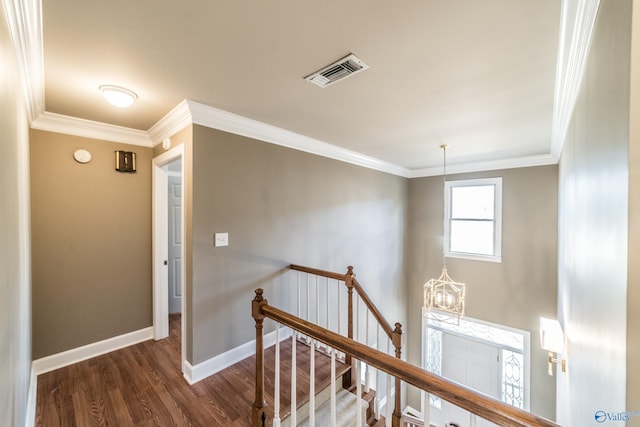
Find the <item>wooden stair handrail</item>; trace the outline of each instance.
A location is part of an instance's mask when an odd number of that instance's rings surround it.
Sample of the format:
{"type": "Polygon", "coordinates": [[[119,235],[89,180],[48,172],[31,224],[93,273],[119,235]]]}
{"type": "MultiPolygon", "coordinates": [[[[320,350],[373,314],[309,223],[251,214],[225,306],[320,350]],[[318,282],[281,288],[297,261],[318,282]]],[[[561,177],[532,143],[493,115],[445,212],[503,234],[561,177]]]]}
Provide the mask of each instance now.
{"type": "Polygon", "coordinates": [[[342,273],[337,273],[303,266],[292,264],[289,267],[290,269],[316,275],[333,279],[340,280],[344,281],[346,275],[342,273]]]}
{"type": "MultiPolygon", "coordinates": [[[[263,375],[264,367],[258,365],[264,350],[258,347],[258,343],[262,344],[262,339],[258,339],[258,334],[262,334],[262,321],[266,317],[287,326],[327,345],[392,375],[405,382],[433,394],[489,421],[501,426],[560,427],[554,422],[514,407],[422,369],[404,361],[304,320],[269,305],[267,300],[263,298],[263,289],[256,289],[256,296],[252,302],[252,314],[256,322],[256,376],[263,375]]],[[[264,386],[264,378],[256,378],[256,400],[253,407],[253,425],[258,426],[262,422],[266,404],[264,400],[264,390],[258,388],[264,386]]]]}

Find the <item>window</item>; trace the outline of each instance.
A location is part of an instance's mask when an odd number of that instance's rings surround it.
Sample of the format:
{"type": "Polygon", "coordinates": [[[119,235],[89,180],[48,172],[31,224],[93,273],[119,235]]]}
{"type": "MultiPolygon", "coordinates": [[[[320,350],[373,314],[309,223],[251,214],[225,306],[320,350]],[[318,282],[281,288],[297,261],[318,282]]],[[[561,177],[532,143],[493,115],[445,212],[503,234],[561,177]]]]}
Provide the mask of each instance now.
{"type": "Polygon", "coordinates": [[[455,181],[446,181],[445,186],[445,251],[447,256],[487,260],[501,262],[501,227],[502,177],[495,178],[455,181]]]}

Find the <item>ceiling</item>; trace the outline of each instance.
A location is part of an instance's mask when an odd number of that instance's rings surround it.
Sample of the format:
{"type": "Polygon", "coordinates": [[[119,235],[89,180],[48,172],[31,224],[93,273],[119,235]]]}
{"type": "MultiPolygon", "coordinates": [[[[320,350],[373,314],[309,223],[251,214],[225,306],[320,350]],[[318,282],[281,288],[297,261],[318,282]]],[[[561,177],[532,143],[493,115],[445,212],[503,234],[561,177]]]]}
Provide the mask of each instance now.
{"type": "Polygon", "coordinates": [[[45,111],[145,131],[149,129],[185,98],[299,134],[414,171],[442,166],[441,144],[449,144],[448,163],[458,165],[550,155],[561,7],[561,0],[410,0],[399,2],[376,0],[330,0],[320,3],[301,0],[135,0],[84,1],[50,0],[42,2],[44,58],[45,111]],[[371,68],[326,88],[319,88],[302,78],[352,52],[371,68]],[[97,88],[105,83],[126,87],[138,93],[138,101],[127,110],[107,105],[97,88]]]}

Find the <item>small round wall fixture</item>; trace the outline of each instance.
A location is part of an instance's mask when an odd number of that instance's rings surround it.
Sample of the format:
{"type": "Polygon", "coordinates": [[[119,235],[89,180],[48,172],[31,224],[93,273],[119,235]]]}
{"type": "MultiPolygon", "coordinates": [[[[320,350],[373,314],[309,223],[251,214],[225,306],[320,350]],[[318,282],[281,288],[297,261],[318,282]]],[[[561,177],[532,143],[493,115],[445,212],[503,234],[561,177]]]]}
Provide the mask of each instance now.
{"type": "Polygon", "coordinates": [[[76,161],[82,164],[85,164],[91,161],[92,157],[91,153],[88,151],[83,149],[79,149],[74,152],[73,156],[76,161]]]}
{"type": "Polygon", "coordinates": [[[126,108],[132,105],[137,98],[137,94],[131,90],[117,86],[111,85],[103,85],[99,87],[104,97],[108,102],[114,106],[121,108],[126,108]]]}

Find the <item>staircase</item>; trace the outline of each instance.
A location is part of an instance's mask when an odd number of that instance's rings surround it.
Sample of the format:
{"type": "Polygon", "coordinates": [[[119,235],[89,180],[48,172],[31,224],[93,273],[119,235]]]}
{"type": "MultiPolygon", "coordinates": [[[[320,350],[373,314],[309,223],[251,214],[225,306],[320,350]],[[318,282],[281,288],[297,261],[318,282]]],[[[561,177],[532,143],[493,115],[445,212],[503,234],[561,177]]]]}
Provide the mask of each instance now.
{"type": "MultiPolygon", "coordinates": [[[[425,403],[429,401],[429,395],[433,394],[470,412],[472,421],[479,417],[501,426],[560,427],[553,422],[479,393],[401,360],[401,326],[397,322],[394,329],[385,320],[355,278],[351,266],[345,275],[292,265],[289,269],[298,272],[297,291],[297,306],[287,311],[271,306],[264,297],[262,289],[256,289],[251,310],[256,329],[256,381],[255,398],[252,408],[252,427],[291,425],[328,426],[362,426],[366,424],[386,427],[419,426],[419,419],[406,415],[403,421],[400,407],[401,381],[424,392],[425,403]],[[266,319],[274,321],[276,334],[274,379],[265,379],[263,326],[266,319]],[[281,403],[281,396],[286,397],[286,384],[281,384],[280,331],[285,328],[291,331],[291,364],[282,363],[291,373],[289,406],[281,403]],[[298,403],[297,360],[298,348],[307,347],[309,352],[308,389],[307,398],[298,403]],[[321,356],[330,359],[330,375],[316,376],[316,360],[322,360],[321,356]],[[274,387],[273,413],[265,400],[265,381],[274,387]],[[340,293],[343,284],[346,291],[346,310],[340,293]],[[338,286],[337,292],[329,289],[335,282],[338,286]],[[338,299],[330,305],[332,292],[338,299]],[[376,331],[371,333],[370,317],[376,331]],[[384,405],[384,425],[380,411],[384,405]],[[325,393],[327,377],[330,391],[325,393]],[[360,373],[363,363],[367,372],[360,373]],[[326,306],[319,305],[321,300],[326,301],[326,306]],[[377,394],[373,388],[384,391],[377,394]],[[343,320],[342,309],[346,312],[343,320]]],[[[426,404],[424,418],[429,419],[430,405],[426,404]]]]}
{"type": "MultiPolygon", "coordinates": [[[[317,368],[330,364],[330,356],[321,351],[316,351],[316,381],[315,388],[316,392],[314,401],[315,411],[314,417],[316,426],[329,426],[331,413],[331,380],[326,368],[317,368]]],[[[340,387],[336,393],[336,426],[355,426],[356,414],[356,391],[354,386],[347,390],[340,387]]],[[[376,391],[371,389],[367,394],[363,392],[360,401],[361,419],[366,421],[367,425],[380,427],[384,426],[384,416],[376,421],[374,408],[376,391]]],[[[309,414],[310,396],[305,388],[298,388],[297,410],[296,414],[297,426],[310,426],[309,414]]],[[[306,384],[308,380],[308,372],[300,368],[300,364],[308,365],[310,349],[305,340],[298,339],[296,347],[298,354],[298,383],[306,384]]],[[[342,385],[342,377],[350,371],[350,367],[341,362],[337,362],[335,382],[342,385]]],[[[286,406],[281,413],[281,427],[291,427],[291,406],[286,406]]],[[[291,347],[291,343],[283,343],[282,346],[286,354],[284,358],[288,358],[291,347]]],[[[286,398],[290,397],[289,391],[286,398]]]]}

